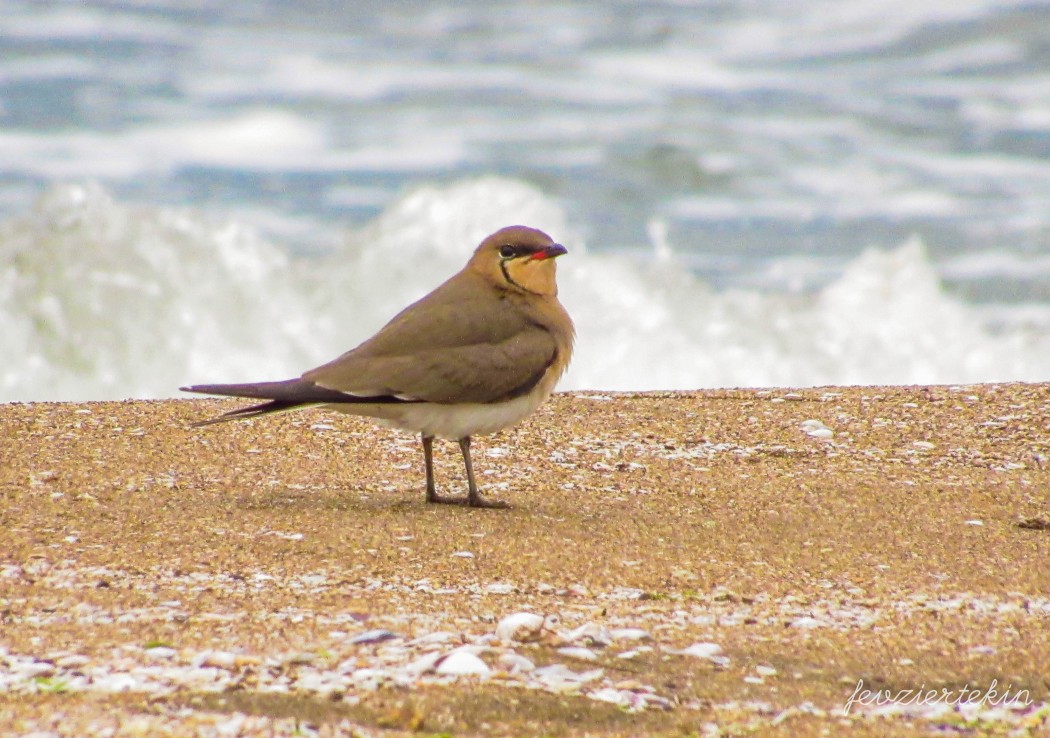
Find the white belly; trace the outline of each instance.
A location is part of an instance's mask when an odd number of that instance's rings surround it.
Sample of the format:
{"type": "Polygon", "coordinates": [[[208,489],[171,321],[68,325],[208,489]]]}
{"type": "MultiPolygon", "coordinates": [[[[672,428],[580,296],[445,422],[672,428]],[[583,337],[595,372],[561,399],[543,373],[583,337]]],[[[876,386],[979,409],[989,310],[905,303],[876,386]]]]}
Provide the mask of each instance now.
{"type": "Polygon", "coordinates": [[[535,391],[527,395],[502,403],[468,403],[452,405],[421,403],[361,405],[355,404],[333,404],[326,407],[342,412],[372,417],[387,425],[431,436],[454,440],[473,435],[494,433],[515,424],[533,412],[547,398],[547,393],[535,391]]]}

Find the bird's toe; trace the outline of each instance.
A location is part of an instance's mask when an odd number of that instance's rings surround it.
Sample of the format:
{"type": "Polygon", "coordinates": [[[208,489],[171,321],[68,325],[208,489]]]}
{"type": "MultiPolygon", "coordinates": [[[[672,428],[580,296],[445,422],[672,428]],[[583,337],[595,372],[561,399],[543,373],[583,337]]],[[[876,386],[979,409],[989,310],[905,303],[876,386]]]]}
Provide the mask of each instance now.
{"type": "Polygon", "coordinates": [[[477,496],[468,497],[467,504],[472,507],[496,509],[509,509],[510,505],[506,502],[500,500],[496,500],[484,497],[480,495],[475,495],[477,496]]]}
{"type": "Polygon", "coordinates": [[[427,503],[436,504],[464,505],[468,505],[468,498],[442,495],[435,493],[428,492],[426,499],[427,503]]]}

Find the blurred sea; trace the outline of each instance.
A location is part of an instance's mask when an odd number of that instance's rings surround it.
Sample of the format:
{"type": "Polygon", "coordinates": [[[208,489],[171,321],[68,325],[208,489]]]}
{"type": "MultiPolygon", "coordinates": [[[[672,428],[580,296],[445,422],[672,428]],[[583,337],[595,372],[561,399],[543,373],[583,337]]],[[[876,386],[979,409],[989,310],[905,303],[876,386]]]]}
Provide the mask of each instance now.
{"type": "Polygon", "coordinates": [[[1003,0],[724,0],[635,3],[573,0],[522,3],[286,0],[252,3],[161,0],[52,2],[4,0],[0,16],[0,401],[173,396],[181,383],[285,378],[342,353],[461,266],[479,238],[513,221],[544,228],[571,250],[559,263],[563,300],[578,322],[578,353],[563,388],[630,389],[877,383],[949,383],[1050,379],[1050,3],[1003,0]]]}

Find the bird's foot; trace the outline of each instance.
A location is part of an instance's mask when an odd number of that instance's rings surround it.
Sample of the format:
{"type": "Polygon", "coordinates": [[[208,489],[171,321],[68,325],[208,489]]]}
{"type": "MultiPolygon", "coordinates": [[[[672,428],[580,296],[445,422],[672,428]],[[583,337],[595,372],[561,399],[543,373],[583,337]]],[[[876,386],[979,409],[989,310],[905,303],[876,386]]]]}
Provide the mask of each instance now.
{"type": "Polygon", "coordinates": [[[510,505],[504,501],[487,498],[479,494],[467,496],[467,504],[472,507],[495,509],[509,509],[510,505]]]}
{"type": "Polygon", "coordinates": [[[426,499],[427,503],[440,504],[462,505],[472,507],[494,509],[507,509],[511,506],[504,501],[490,499],[478,494],[469,495],[462,497],[444,496],[434,493],[428,491],[426,499]]]}
{"type": "Polygon", "coordinates": [[[467,498],[463,497],[443,496],[436,493],[427,492],[426,503],[439,504],[448,504],[467,505],[467,498]]]}

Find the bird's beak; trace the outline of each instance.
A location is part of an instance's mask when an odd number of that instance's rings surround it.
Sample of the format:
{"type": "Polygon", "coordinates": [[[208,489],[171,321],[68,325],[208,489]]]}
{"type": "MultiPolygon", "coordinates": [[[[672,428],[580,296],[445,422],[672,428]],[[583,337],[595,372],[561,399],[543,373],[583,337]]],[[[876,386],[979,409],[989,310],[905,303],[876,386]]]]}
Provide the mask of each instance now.
{"type": "Polygon", "coordinates": [[[543,260],[567,254],[567,249],[561,245],[556,243],[532,254],[531,259],[538,260],[543,260]]]}

